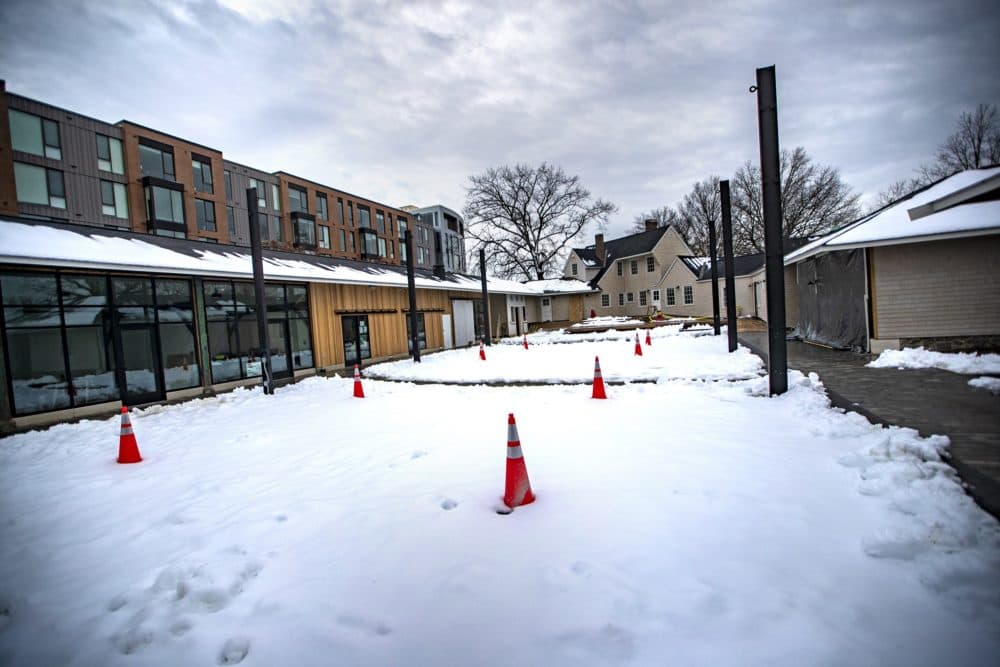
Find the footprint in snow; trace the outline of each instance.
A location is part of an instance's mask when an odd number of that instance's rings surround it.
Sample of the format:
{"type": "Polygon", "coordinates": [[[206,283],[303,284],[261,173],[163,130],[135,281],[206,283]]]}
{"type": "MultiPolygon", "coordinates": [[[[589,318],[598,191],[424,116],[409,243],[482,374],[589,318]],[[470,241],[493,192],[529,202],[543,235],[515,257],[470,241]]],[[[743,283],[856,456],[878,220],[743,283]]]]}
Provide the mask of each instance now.
{"type": "Polygon", "coordinates": [[[342,626],[370,633],[379,636],[385,636],[391,633],[391,628],[385,624],[379,621],[373,622],[357,616],[351,615],[342,615],[337,618],[337,623],[342,626]]]}
{"type": "Polygon", "coordinates": [[[440,507],[445,510],[452,510],[458,506],[458,502],[452,499],[445,499],[440,503],[440,507]]]}
{"type": "Polygon", "coordinates": [[[221,650],[218,659],[218,664],[223,665],[232,665],[237,664],[243,661],[249,653],[250,645],[250,640],[245,637],[235,637],[227,640],[221,650]]]}

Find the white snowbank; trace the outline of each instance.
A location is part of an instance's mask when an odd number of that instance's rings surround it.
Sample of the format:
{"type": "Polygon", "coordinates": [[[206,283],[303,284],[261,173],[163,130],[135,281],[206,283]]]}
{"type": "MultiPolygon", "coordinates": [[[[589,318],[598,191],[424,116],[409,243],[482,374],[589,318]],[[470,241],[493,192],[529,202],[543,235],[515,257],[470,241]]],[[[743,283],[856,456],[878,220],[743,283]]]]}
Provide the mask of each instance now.
{"type": "Polygon", "coordinates": [[[944,353],[927,350],[921,347],[898,350],[887,350],[882,352],[879,357],[866,365],[870,367],[885,368],[937,368],[963,374],[1000,374],[1000,354],[954,353],[944,353]]]}
{"type": "Polygon", "coordinates": [[[994,394],[1000,394],[1000,378],[987,376],[974,378],[969,380],[968,384],[974,387],[987,390],[994,394]]]}
{"type": "MultiPolygon", "coordinates": [[[[832,410],[818,380],[792,371],[786,395],[768,399],[766,377],[736,382],[675,382],[609,387],[609,401],[591,401],[589,387],[456,387],[365,381],[366,400],[351,399],[351,378],[311,378],[267,396],[248,390],[134,413],[132,421],[145,461],[128,467],[114,464],[120,422],[92,420],[4,438],[0,455],[0,662],[15,665],[151,666],[232,664],[273,665],[641,665],[994,664],[1000,646],[1000,527],[970,500],[940,457],[946,438],[921,439],[912,429],[874,427],[859,415],[832,410]],[[514,412],[536,502],[504,517],[493,512],[503,491],[508,412],[514,412]]],[[[701,345],[703,340],[678,337],[654,345],[701,345]]],[[[578,346],[585,363],[603,343],[585,343],[578,346]]],[[[535,359],[542,347],[516,351],[535,359]]]]}

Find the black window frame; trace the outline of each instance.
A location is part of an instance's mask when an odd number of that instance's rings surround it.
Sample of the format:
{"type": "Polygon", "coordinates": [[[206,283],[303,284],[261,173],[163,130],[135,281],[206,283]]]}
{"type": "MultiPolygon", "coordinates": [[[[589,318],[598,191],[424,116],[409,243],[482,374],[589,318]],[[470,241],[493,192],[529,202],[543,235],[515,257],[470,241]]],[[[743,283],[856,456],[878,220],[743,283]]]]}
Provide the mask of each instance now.
{"type": "Polygon", "coordinates": [[[191,154],[192,162],[193,184],[195,192],[207,194],[214,194],[214,184],[212,174],[212,169],[211,158],[193,153],[191,154]]]}
{"type": "Polygon", "coordinates": [[[307,189],[295,185],[289,184],[287,187],[289,199],[289,213],[299,212],[304,213],[309,213],[308,198],[308,193],[307,189]],[[293,192],[295,196],[293,198],[293,192]]]}
{"type": "Polygon", "coordinates": [[[215,212],[215,201],[195,198],[195,207],[197,230],[205,232],[217,232],[217,226],[215,212]]]}
{"type": "Polygon", "coordinates": [[[316,216],[317,220],[329,221],[328,200],[326,193],[316,192],[316,216]]]}
{"type": "Polygon", "coordinates": [[[146,178],[155,178],[169,181],[176,182],[176,163],[172,146],[143,137],[139,137],[139,166],[140,172],[146,178]],[[160,173],[149,173],[143,168],[142,151],[143,147],[148,150],[158,151],[160,154],[160,173]],[[167,169],[168,161],[170,169],[167,169]]]}

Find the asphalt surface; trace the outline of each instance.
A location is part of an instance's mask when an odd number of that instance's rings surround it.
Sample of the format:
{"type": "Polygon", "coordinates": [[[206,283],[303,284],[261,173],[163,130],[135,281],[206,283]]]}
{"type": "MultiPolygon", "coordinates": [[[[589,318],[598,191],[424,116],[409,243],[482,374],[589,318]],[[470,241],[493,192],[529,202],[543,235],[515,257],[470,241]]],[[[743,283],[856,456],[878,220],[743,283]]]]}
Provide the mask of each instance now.
{"type": "MultiPolygon", "coordinates": [[[[949,449],[950,462],[957,470],[971,496],[984,508],[1000,519],[1000,396],[970,386],[967,381],[973,377],[936,369],[869,368],[865,365],[873,359],[873,355],[834,350],[802,342],[787,341],[788,368],[818,374],[826,387],[835,406],[863,414],[873,422],[914,428],[925,436],[936,434],[947,435],[951,442],[949,449]]],[[[768,341],[766,333],[740,332],[739,341],[767,360],[768,341]]]]}

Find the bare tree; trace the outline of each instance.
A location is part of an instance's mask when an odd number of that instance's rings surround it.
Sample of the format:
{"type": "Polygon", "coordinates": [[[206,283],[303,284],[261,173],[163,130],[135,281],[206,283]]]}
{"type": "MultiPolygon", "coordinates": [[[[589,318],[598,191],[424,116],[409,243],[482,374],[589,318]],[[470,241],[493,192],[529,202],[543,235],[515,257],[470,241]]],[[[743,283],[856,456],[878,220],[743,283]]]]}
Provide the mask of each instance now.
{"type": "MultiPolygon", "coordinates": [[[[797,147],[792,151],[782,151],[780,160],[781,180],[781,201],[783,224],[783,237],[788,238],[809,236],[826,232],[852,221],[860,216],[859,197],[842,181],[836,168],[814,164],[803,147],[797,147]]],[[[760,169],[748,161],[736,173],[733,181],[734,245],[739,253],[764,252],[764,227],[760,169]]]]}
{"type": "Polygon", "coordinates": [[[707,179],[694,184],[691,191],[678,204],[676,209],[667,206],[636,216],[633,221],[632,232],[642,232],[645,228],[645,220],[656,219],[658,227],[673,226],[681,235],[695,254],[705,256],[710,254],[709,246],[708,221],[713,219],[717,226],[717,231],[722,234],[718,226],[721,222],[721,204],[719,192],[719,177],[713,175],[707,179]]]}
{"type": "Polygon", "coordinates": [[[633,218],[633,223],[630,232],[635,233],[645,231],[645,224],[647,220],[655,220],[657,223],[657,227],[665,227],[679,224],[679,216],[676,210],[669,206],[664,206],[645,213],[639,214],[633,218]]]}
{"type": "Polygon", "coordinates": [[[543,163],[537,167],[522,164],[489,168],[484,174],[471,176],[463,212],[468,225],[468,234],[474,241],[472,249],[486,248],[490,269],[499,276],[531,280],[545,278],[561,269],[560,262],[572,243],[591,222],[602,228],[617,207],[602,199],[592,200],[590,192],[580,184],[578,176],[568,176],[561,167],[543,163]]]}
{"type": "Polygon", "coordinates": [[[892,183],[880,192],[871,206],[869,212],[876,211],[905,197],[928,183],[924,178],[919,176],[908,179],[900,179],[892,183]]]}
{"type": "Polygon", "coordinates": [[[939,147],[936,158],[936,166],[941,176],[967,169],[976,169],[1000,163],[1000,116],[995,105],[979,104],[973,112],[961,114],[957,130],[939,147]]]}

